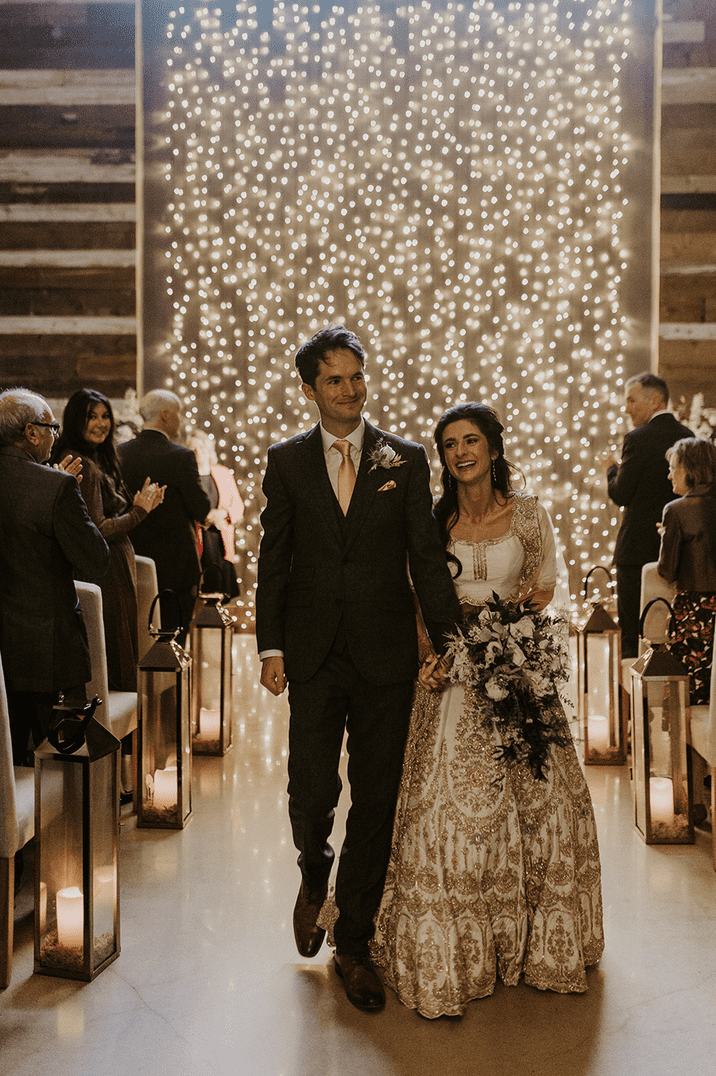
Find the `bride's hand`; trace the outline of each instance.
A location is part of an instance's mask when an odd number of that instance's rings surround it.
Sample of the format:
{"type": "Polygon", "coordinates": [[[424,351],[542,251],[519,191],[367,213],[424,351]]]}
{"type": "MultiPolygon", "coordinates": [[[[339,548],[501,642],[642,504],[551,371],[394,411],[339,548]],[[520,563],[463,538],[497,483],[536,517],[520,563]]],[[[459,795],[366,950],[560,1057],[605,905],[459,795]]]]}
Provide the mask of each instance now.
{"type": "Polygon", "coordinates": [[[419,673],[418,679],[422,687],[429,692],[438,692],[445,689],[447,682],[447,673],[449,666],[443,659],[433,656],[422,663],[419,673]]]}

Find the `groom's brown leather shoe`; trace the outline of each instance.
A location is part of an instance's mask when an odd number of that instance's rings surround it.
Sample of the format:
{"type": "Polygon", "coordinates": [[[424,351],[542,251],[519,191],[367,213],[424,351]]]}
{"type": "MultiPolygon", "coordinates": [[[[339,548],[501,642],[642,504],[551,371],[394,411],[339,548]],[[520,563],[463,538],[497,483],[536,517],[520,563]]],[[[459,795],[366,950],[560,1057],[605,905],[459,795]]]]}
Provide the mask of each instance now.
{"type": "Polygon", "coordinates": [[[385,1005],[385,993],[382,985],[368,957],[358,956],[354,954],[336,951],[334,958],[334,965],[337,973],[343,982],[347,998],[355,1006],[364,1011],[381,1011],[385,1005]]]}
{"type": "Polygon", "coordinates": [[[315,956],[321,948],[325,934],[325,930],[317,925],[317,919],[327,894],[327,885],[320,890],[314,891],[309,891],[302,881],[294,910],[293,917],[294,936],[298,950],[301,956],[309,958],[315,956]]]}

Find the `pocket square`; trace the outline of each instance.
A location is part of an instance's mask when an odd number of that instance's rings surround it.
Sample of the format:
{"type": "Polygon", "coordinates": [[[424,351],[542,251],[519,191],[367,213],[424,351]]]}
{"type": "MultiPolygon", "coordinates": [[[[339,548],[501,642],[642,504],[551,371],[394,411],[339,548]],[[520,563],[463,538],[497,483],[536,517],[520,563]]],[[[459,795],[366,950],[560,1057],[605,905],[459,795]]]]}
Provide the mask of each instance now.
{"type": "Polygon", "coordinates": [[[396,481],[390,480],[381,487],[379,488],[377,492],[382,492],[391,490],[396,488],[396,481]]]}

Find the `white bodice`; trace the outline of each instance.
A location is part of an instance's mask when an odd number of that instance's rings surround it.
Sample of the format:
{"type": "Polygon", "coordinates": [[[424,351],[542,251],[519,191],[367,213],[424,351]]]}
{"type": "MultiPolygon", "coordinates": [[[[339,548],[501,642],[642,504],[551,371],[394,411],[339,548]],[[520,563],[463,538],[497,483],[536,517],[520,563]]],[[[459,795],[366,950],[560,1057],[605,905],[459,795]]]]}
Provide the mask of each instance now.
{"type": "MultiPolygon", "coordinates": [[[[449,549],[461,562],[462,571],[455,581],[456,592],[460,601],[464,603],[477,604],[491,597],[493,590],[503,599],[516,596],[525,554],[523,544],[511,528],[508,533],[497,539],[479,542],[451,541],[449,549]]],[[[454,576],[457,569],[451,564],[451,570],[454,576]]]]}

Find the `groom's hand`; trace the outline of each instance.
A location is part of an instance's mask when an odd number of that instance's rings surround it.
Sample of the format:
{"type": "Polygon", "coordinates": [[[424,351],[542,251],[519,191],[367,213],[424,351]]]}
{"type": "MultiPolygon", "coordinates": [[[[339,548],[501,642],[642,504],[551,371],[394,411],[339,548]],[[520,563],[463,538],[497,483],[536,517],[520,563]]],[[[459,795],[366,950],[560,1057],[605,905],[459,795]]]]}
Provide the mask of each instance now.
{"type": "Polygon", "coordinates": [[[271,656],[263,660],[260,680],[260,684],[276,696],[281,695],[287,686],[287,681],[284,670],[284,659],[280,656],[271,656]]]}

